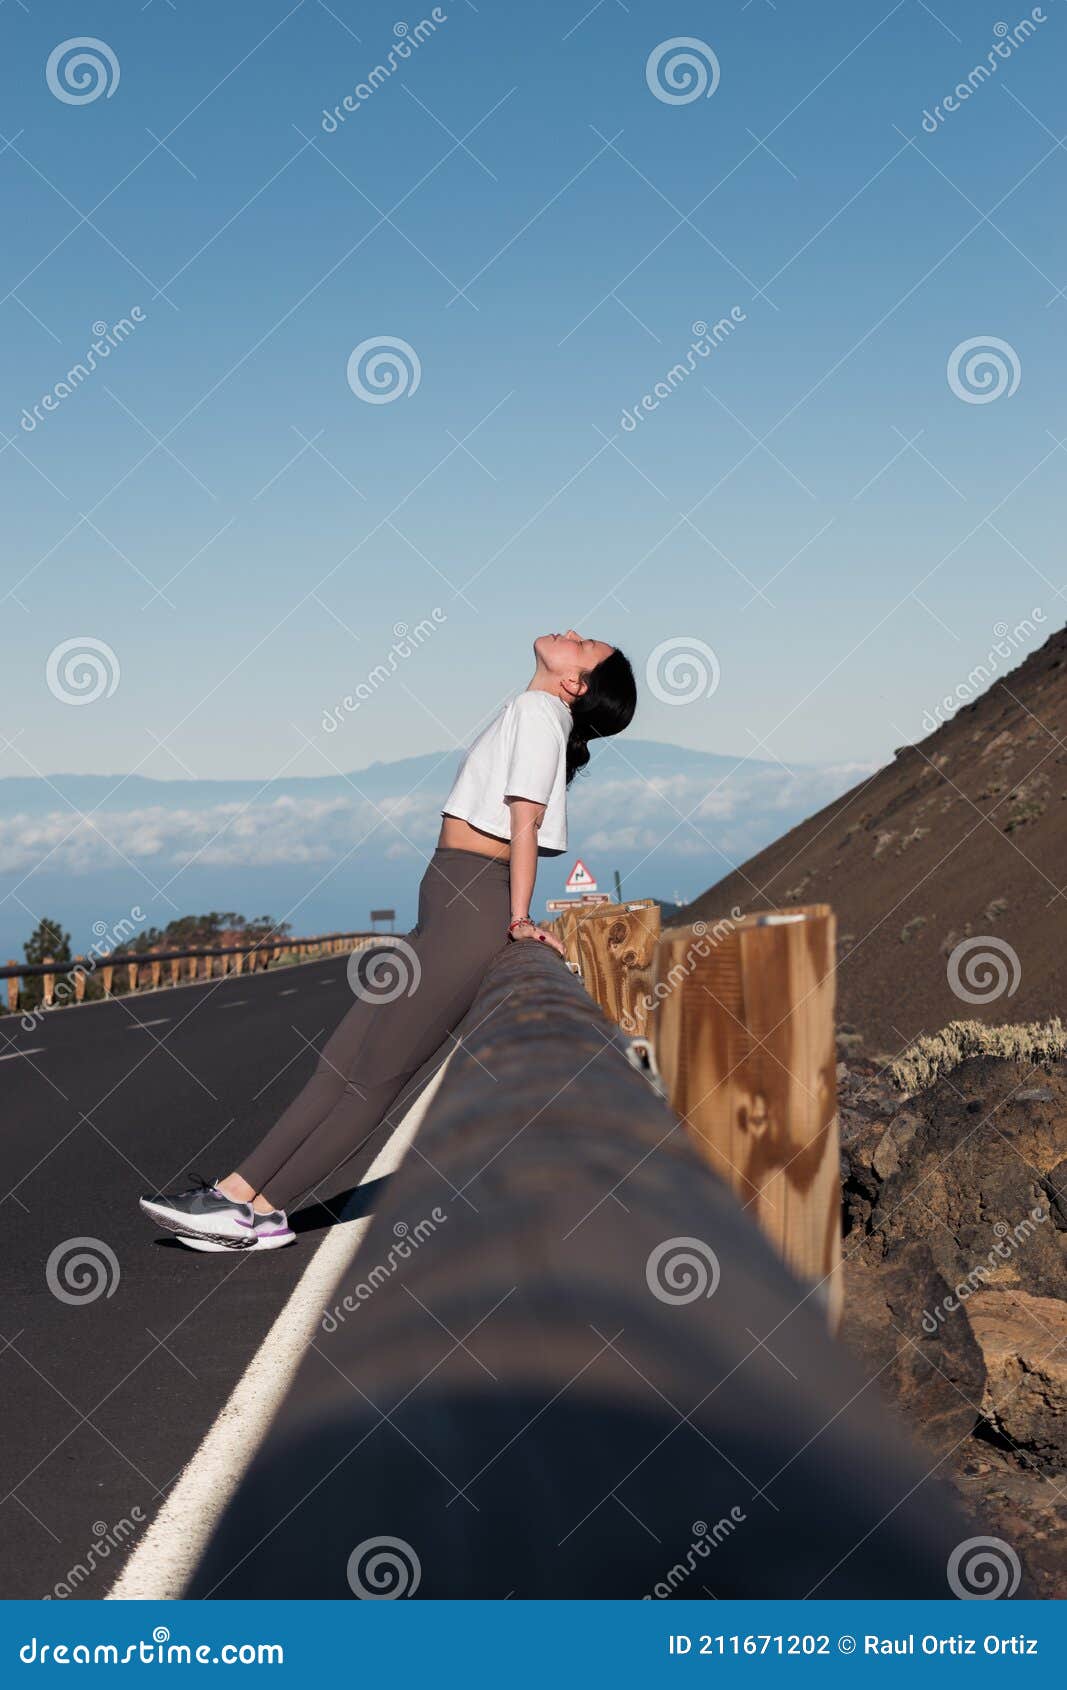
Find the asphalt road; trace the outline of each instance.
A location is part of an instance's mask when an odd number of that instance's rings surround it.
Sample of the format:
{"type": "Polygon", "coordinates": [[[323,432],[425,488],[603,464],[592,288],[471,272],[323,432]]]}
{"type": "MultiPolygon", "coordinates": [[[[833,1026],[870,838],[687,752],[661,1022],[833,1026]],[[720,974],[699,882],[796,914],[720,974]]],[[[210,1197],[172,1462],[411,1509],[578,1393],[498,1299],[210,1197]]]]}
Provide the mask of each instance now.
{"type": "MultiPolygon", "coordinates": [[[[186,1173],[220,1178],[249,1150],[312,1073],[318,1048],[352,1003],[344,955],[262,975],[207,982],[53,1012],[30,1033],[12,1016],[0,1017],[0,1106],[4,1145],[2,1389],[5,1404],[2,1467],[4,1527],[0,1552],[0,1599],[65,1594],[72,1568],[97,1565],[71,1592],[84,1598],[104,1595],[233,1388],[344,1202],[387,1136],[383,1129],[344,1171],[339,1197],[294,1217],[297,1246],[249,1257],[194,1253],[152,1230],[136,1208],[141,1193],[188,1183],[186,1173]],[[79,1268],[79,1252],[94,1260],[79,1268]]],[[[366,1211],[377,1194],[370,1184],[347,1206],[347,1216],[366,1211]]]]}

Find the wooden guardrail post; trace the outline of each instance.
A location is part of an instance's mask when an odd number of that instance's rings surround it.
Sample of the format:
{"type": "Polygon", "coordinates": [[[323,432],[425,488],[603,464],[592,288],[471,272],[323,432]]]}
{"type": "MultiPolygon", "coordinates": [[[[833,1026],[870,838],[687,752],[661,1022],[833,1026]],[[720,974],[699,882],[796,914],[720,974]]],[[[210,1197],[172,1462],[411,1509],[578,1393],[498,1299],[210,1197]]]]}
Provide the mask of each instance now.
{"type": "Polygon", "coordinates": [[[666,930],[654,963],[652,1035],[657,1064],[673,1107],[686,1121],[711,1164],[737,1194],[800,1279],[817,1284],[834,1328],[841,1310],[841,1208],[834,1027],[835,920],[827,905],[666,930]]]}
{"type": "Polygon", "coordinates": [[[661,930],[660,905],[648,900],[625,905],[591,907],[591,913],[575,925],[577,959],[584,985],[606,1015],[632,1037],[644,1036],[646,1029],[650,971],[661,930]]]}
{"type": "MultiPolygon", "coordinates": [[[[52,1007],[55,994],[55,972],[45,972],[42,981],[43,1002],[46,1007],[52,1007]]],[[[52,956],[45,956],[42,960],[46,966],[53,964],[54,960],[52,956]]]]}
{"type": "Polygon", "coordinates": [[[159,947],[154,947],[150,954],[151,960],[149,965],[150,973],[150,981],[153,989],[157,989],[160,985],[162,972],[162,963],[154,953],[159,947]]]}
{"type": "Polygon", "coordinates": [[[74,979],[74,994],[76,1004],[84,1001],[86,991],[87,973],[84,954],[75,958],[73,971],[74,979]]]}
{"type": "MultiPolygon", "coordinates": [[[[7,992],[8,1008],[12,1013],[18,1009],[19,990],[19,978],[16,974],[7,978],[7,992]]],[[[8,959],[8,966],[15,969],[19,966],[16,959],[8,959]]]]}

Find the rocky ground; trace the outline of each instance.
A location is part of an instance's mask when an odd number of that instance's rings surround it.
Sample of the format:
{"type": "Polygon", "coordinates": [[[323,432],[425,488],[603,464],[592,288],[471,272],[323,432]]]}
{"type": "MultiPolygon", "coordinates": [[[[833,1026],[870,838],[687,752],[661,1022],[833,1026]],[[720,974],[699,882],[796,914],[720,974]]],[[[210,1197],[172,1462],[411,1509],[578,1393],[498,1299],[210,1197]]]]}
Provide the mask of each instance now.
{"type": "Polygon", "coordinates": [[[1067,1597],[1067,1062],[973,1057],[908,1097],[894,1084],[880,1061],[851,1057],[839,1065],[845,1221],[845,1315],[842,1337],[955,1486],[982,1530],[1002,1538],[1016,1548],[1034,1596],[1067,1597]]]}

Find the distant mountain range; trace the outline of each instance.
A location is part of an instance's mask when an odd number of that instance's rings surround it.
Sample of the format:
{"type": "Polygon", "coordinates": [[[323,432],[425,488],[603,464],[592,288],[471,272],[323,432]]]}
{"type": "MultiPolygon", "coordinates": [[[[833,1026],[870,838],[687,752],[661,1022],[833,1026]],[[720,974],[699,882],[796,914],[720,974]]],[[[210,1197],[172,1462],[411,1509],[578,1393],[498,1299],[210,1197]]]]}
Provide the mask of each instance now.
{"type": "MultiPolygon", "coordinates": [[[[0,778],[0,957],[21,958],[22,945],[41,914],[59,919],[70,931],[77,951],[124,919],[160,927],[175,915],[217,909],[288,919],[297,933],[364,928],[370,907],[395,907],[400,930],[413,923],[418,880],[436,838],[440,811],[461,755],[453,751],[372,764],[349,775],[258,780],[155,780],[138,774],[0,778]]],[[[719,869],[728,871],[854,781],[863,767],[779,764],[624,738],[595,748],[591,768],[570,788],[568,853],[542,863],[536,898],[556,896],[575,857],[581,855],[605,889],[617,868],[630,896],[689,897],[719,869]]]]}
{"type": "Polygon", "coordinates": [[[1067,1014],[1067,630],[1060,630],[1024,662],[954,714],[919,744],[901,748],[891,763],[721,878],[682,912],[681,921],[719,917],[738,904],[744,911],[826,901],[837,910],[841,960],[838,975],[839,1019],[865,1037],[867,1052],[896,1051],[906,1039],[962,1018],[1007,1022],[1067,1014]]]}

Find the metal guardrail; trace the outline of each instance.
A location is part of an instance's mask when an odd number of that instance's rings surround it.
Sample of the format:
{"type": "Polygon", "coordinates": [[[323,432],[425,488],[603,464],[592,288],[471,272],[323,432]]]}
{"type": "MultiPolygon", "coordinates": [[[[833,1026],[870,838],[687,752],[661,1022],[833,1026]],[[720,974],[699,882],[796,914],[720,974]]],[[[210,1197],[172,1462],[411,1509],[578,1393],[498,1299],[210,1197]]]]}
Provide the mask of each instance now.
{"type": "Polygon", "coordinates": [[[491,964],[409,1154],[381,1192],[366,1241],[332,1290],[286,1400],[185,1594],[195,1598],[351,1598],[352,1594],[441,1598],[838,1597],[944,1597],[946,1561],[967,1530],[922,1460],[907,1448],[852,1362],[828,1334],[824,1313],[699,1151],[695,1139],[627,1059],[627,1043],[553,951],[528,943],[507,946],[491,964]]]}

